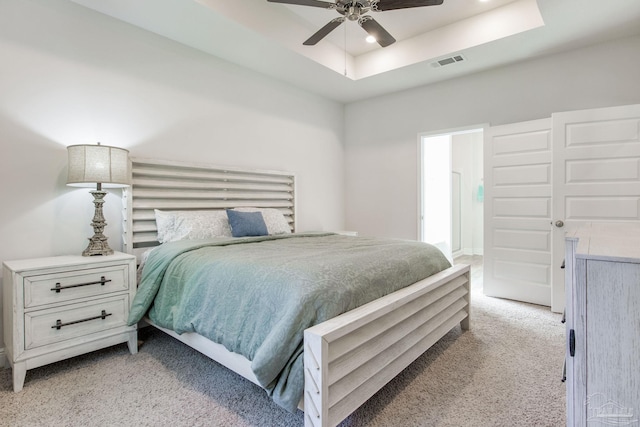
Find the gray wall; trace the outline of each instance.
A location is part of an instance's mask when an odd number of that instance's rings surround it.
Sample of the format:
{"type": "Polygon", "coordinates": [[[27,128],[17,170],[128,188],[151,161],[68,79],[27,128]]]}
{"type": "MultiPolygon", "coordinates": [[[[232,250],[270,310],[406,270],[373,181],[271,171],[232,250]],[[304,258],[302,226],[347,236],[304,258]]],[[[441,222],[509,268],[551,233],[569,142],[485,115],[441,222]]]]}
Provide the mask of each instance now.
{"type": "Polygon", "coordinates": [[[633,37],[499,68],[415,89],[347,105],[345,115],[347,125],[345,144],[346,188],[346,228],[358,231],[362,234],[412,239],[418,238],[418,205],[419,153],[418,134],[485,124],[496,125],[549,117],[555,112],[640,103],[640,37],[633,37]]]}

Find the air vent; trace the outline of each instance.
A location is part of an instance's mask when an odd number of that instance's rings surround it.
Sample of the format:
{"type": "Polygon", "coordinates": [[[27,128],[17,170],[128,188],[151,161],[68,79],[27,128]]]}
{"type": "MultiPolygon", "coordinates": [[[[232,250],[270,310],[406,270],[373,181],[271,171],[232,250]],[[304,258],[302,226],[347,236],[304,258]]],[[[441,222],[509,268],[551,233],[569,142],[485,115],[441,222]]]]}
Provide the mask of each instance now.
{"type": "Polygon", "coordinates": [[[459,54],[453,56],[440,59],[436,61],[431,63],[431,67],[438,68],[444,66],[461,62],[465,61],[466,59],[463,55],[459,54]]]}

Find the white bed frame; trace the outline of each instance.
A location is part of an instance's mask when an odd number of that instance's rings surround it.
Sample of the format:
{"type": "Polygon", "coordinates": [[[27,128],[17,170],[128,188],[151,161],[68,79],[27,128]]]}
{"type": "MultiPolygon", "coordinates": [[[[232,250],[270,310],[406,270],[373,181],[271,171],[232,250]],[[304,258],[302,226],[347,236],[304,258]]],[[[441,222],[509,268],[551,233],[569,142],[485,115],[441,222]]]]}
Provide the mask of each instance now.
{"type": "MultiPolygon", "coordinates": [[[[470,327],[470,269],[468,265],[456,265],[421,281],[308,329],[304,332],[304,355],[305,377],[304,397],[305,425],[316,427],[336,426],[459,323],[464,331],[470,327]]],[[[222,168],[199,164],[132,158],[132,187],[125,191],[124,239],[126,251],[140,256],[143,251],[157,244],[153,209],[220,209],[236,207],[271,207],[281,209],[295,232],[295,176],[289,173],[222,168]]],[[[197,334],[187,333],[180,335],[163,328],[158,328],[259,385],[250,367],[250,361],[197,334]]]]}

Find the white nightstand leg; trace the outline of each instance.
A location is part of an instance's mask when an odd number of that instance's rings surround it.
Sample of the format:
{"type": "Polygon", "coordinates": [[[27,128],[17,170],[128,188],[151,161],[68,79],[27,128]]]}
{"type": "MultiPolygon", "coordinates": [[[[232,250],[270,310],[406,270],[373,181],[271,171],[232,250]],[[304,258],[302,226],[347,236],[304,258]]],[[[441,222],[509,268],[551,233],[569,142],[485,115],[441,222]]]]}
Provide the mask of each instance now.
{"type": "Polygon", "coordinates": [[[22,391],[26,375],[26,363],[22,362],[18,362],[13,364],[13,384],[14,392],[22,391]]]}
{"type": "Polygon", "coordinates": [[[137,354],[138,350],[138,345],[137,332],[135,331],[131,333],[127,343],[128,345],[129,350],[131,354],[137,354]]]}

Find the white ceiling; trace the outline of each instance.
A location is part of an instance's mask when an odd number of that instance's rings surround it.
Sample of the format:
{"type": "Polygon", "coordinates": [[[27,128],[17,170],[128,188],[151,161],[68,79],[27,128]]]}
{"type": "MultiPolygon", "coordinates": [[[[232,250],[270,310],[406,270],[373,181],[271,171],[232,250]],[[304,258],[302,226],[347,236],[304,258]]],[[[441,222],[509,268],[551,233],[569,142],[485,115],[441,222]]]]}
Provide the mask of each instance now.
{"type": "Polygon", "coordinates": [[[302,42],[333,18],[340,16],[334,11],[314,7],[279,4],[258,0],[70,0],[76,3],[221,58],[340,102],[351,102],[452,78],[540,56],[564,51],[627,36],[640,34],[640,0],[468,0],[444,0],[444,5],[380,12],[369,12],[371,16],[388,30],[396,39],[396,43],[386,48],[364,43],[365,31],[353,22],[346,22],[315,46],[303,46],[302,42]],[[453,54],[463,54],[465,61],[441,67],[434,67],[433,62],[453,54]]]}

